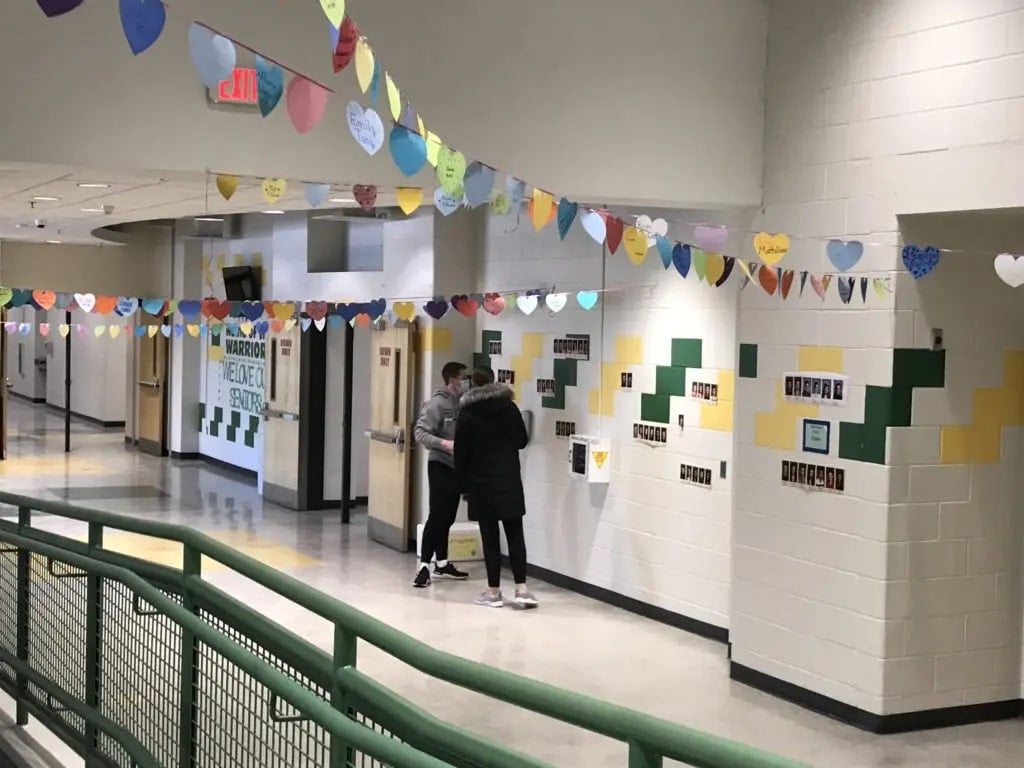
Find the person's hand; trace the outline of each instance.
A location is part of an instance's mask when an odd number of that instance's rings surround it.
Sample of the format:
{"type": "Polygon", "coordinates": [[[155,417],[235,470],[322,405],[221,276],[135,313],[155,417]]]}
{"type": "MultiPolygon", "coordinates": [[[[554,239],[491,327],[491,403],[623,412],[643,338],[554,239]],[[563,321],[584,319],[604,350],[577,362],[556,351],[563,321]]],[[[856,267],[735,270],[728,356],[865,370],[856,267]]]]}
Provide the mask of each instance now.
{"type": "Polygon", "coordinates": [[[449,453],[453,453],[454,447],[454,442],[451,440],[442,440],[441,445],[442,449],[449,453]]]}

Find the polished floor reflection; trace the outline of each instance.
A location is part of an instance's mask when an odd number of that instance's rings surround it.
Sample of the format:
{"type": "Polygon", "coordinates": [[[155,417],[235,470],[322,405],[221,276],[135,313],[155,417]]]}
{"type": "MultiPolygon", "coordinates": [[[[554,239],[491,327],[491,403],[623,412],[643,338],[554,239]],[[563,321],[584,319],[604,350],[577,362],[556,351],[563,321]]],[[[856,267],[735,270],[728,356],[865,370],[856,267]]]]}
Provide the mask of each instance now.
{"type": "MultiPolygon", "coordinates": [[[[473,579],[466,584],[438,584],[423,592],[409,588],[412,559],[367,542],[364,519],[358,514],[352,526],[341,526],[338,512],[296,513],[263,502],[250,481],[200,463],[155,459],[124,448],[123,435],[77,424],[70,456],[63,455],[63,423],[43,408],[11,402],[10,461],[0,463],[0,489],[45,498],[67,499],[86,506],[193,526],[438,647],[466,657],[609,700],[815,764],[844,768],[880,768],[884,766],[1002,768],[1019,765],[1024,751],[1024,720],[886,737],[872,736],[728,681],[725,647],[545,585],[535,585],[542,610],[525,613],[482,609],[471,604],[482,578],[482,567],[472,567],[473,579]]],[[[624,768],[625,749],[617,744],[434,681],[368,648],[360,651],[359,668],[441,717],[561,766],[624,768]]],[[[208,577],[246,602],[329,649],[332,643],[328,625],[229,571],[209,567],[208,577]]],[[[109,546],[160,562],[176,562],[181,552],[166,543],[126,534],[108,536],[109,546]]],[[[61,532],[84,537],[84,529],[63,525],[61,532]]]]}

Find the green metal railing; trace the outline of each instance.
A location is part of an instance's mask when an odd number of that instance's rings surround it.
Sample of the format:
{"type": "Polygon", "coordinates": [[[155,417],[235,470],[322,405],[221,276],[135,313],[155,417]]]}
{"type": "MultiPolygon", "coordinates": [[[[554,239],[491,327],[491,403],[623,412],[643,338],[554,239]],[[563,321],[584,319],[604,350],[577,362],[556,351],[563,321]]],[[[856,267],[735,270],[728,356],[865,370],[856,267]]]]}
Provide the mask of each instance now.
{"type": "Polygon", "coordinates": [[[0,503],[18,508],[18,521],[0,519],[0,686],[17,701],[19,724],[33,714],[87,758],[87,765],[142,767],[295,766],[430,768],[551,768],[548,764],[438,720],[356,669],[357,645],[362,641],[435,678],[626,744],[629,768],[655,768],[668,758],[696,768],[797,768],[798,763],[647,715],[438,651],[391,627],[197,531],[185,527],[82,508],[58,502],[0,493],[0,503]],[[331,654],[265,617],[202,578],[202,558],[213,560],[333,624],[334,643],[331,654]],[[181,568],[171,568],[103,548],[104,531],[115,530],[180,543],[184,548],[181,568]],[[88,536],[84,542],[41,529],[36,523],[57,518],[87,524],[88,536]]]}

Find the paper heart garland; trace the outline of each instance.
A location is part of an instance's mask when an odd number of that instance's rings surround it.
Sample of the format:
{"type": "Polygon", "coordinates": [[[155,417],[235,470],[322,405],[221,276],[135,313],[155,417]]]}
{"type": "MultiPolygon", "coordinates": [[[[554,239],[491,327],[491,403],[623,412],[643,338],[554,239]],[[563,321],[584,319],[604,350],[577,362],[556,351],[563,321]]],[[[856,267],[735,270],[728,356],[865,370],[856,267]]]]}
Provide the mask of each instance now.
{"type": "Polygon", "coordinates": [[[43,310],[48,310],[54,307],[57,297],[55,293],[51,291],[41,290],[35,290],[32,294],[32,299],[38,307],[39,307],[43,310]]]}
{"type": "Polygon", "coordinates": [[[768,266],[772,266],[782,260],[788,252],[790,245],[788,236],[784,234],[776,234],[761,232],[754,237],[754,249],[759,258],[768,266]]]}
{"type": "Polygon", "coordinates": [[[474,208],[489,202],[495,178],[495,170],[478,162],[473,162],[467,168],[463,183],[465,196],[469,207],[474,208]]]}
{"type": "Polygon", "coordinates": [[[422,204],[424,195],[422,188],[408,187],[400,187],[396,189],[396,199],[401,210],[408,216],[417,210],[422,204]]]}
{"type": "Polygon", "coordinates": [[[372,185],[357,184],[353,186],[353,196],[362,209],[366,211],[371,211],[375,207],[378,193],[376,186],[372,185]]]}
{"type": "Polygon", "coordinates": [[[570,201],[563,196],[558,203],[557,212],[557,225],[560,239],[564,240],[570,230],[578,211],[578,204],[570,201]]]}
{"type": "Polygon", "coordinates": [[[448,302],[442,298],[435,298],[435,299],[425,304],[424,309],[427,315],[435,320],[441,320],[448,311],[449,306],[448,302]]]}
{"type": "Polygon", "coordinates": [[[692,261],[692,252],[689,245],[680,243],[676,243],[673,249],[672,256],[672,262],[680,276],[685,279],[688,275],[692,261]]]}
{"type": "Polygon", "coordinates": [[[826,249],[827,255],[832,264],[840,271],[845,272],[853,268],[862,258],[864,249],[863,243],[856,241],[829,240],[826,249]]]}
{"type": "Polygon", "coordinates": [[[284,82],[285,78],[284,71],[279,65],[269,62],[257,53],[255,57],[255,65],[257,80],[257,88],[258,106],[262,117],[267,117],[275,109],[284,93],[284,82]]]}
{"type": "Polygon", "coordinates": [[[542,190],[535,188],[531,200],[529,212],[535,231],[539,231],[551,221],[554,213],[554,200],[552,195],[542,190]]]}
{"type": "Polygon", "coordinates": [[[445,216],[449,216],[461,207],[463,198],[450,195],[438,186],[434,193],[434,203],[437,210],[445,216]]]}
{"type": "Polygon", "coordinates": [[[613,217],[609,216],[605,221],[606,239],[610,254],[614,254],[621,243],[624,233],[624,224],[621,218],[613,217]]]}
{"type": "Polygon", "coordinates": [[[225,201],[229,201],[239,187],[240,180],[239,176],[218,174],[216,178],[216,184],[218,191],[225,201]]]}
{"type": "Polygon", "coordinates": [[[139,308],[140,304],[137,298],[131,297],[119,297],[114,311],[120,316],[125,317],[129,317],[135,314],[139,308]]]}
{"type": "Polygon", "coordinates": [[[606,223],[604,217],[596,211],[592,210],[588,210],[581,216],[581,224],[585,232],[598,244],[604,244],[606,237],[606,223]]]}
{"type": "Polygon", "coordinates": [[[778,287],[779,279],[777,270],[771,266],[765,266],[758,270],[758,279],[761,286],[769,295],[774,295],[778,287]]]}
{"type": "Polygon", "coordinates": [[[145,51],[155,43],[162,33],[166,20],[166,11],[162,0],[120,0],[120,15],[122,26],[126,39],[133,54],[137,55],[145,51]]]}
{"type": "Polygon", "coordinates": [[[483,307],[485,311],[492,315],[497,316],[506,308],[506,299],[498,293],[487,293],[484,297],[483,307]]]}
{"type": "Polygon", "coordinates": [[[75,302],[81,310],[87,313],[91,313],[95,307],[96,301],[96,297],[90,293],[75,293],[74,298],[75,302]]]}
{"type": "Polygon", "coordinates": [[[599,296],[597,292],[591,291],[578,292],[576,296],[577,301],[581,308],[588,311],[594,308],[598,302],[599,296]]]}
{"type": "Polygon", "coordinates": [[[1017,288],[1024,283],[1024,256],[1017,256],[1007,253],[1001,253],[994,258],[994,269],[999,278],[1005,283],[1011,287],[1017,288]]]}
{"type": "Polygon", "coordinates": [[[405,176],[410,177],[419,172],[426,164],[428,159],[426,143],[422,136],[401,125],[396,123],[389,134],[389,151],[395,164],[405,176]]]}
{"type": "Polygon", "coordinates": [[[217,88],[220,82],[230,78],[237,60],[237,54],[234,44],[226,38],[193,21],[189,29],[188,38],[191,60],[201,81],[209,88],[217,88]]]}
{"type": "Polygon", "coordinates": [[[659,237],[666,237],[668,230],[668,225],[665,219],[661,218],[653,220],[646,214],[638,217],[635,226],[647,236],[649,247],[653,246],[659,237]]]}
{"type": "Polygon", "coordinates": [[[931,273],[940,262],[940,250],[932,245],[921,248],[915,245],[908,245],[903,248],[902,255],[903,262],[915,279],[920,279],[931,273]]]}
{"type": "Polygon", "coordinates": [[[656,242],[660,258],[665,269],[668,269],[672,264],[673,243],[665,237],[659,235],[656,239],[656,242]]]}
{"type": "Polygon", "coordinates": [[[104,324],[94,326],[93,331],[95,337],[98,338],[105,334],[107,331],[107,326],[104,324]]]}
{"type": "Polygon", "coordinates": [[[70,332],[70,326],[67,324],[60,324],[58,328],[59,333],[62,338],[66,338],[70,332]]]}
{"type": "Polygon", "coordinates": [[[441,188],[451,196],[461,198],[464,193],[464,181],[467,169],[466,157],[460,152],[445,146],[440,149],[436,169],[436,175],[441,188]]]}
{"type": "Polygon", "coordinates": [[[400,91],[390,74],[385,73],[385,82],[388,99],[389,107],[393,120],[398,120],[401,114],[401,110],[402,104],[400,91]]]}
{"type": "Polygon", "coordinates": [[[507,193],[503,192],[495,192],[495,193],[491,202],[492,212],[495,215],[504,215],[509,213],[511,209],[511,202],[507,193]]]}
{"type": "Polygon", "coordinates": [[[649,245],[646,234],[633,225],[625,229],[623,235],[623,244],[627,255],[629,259],[634,265],[638,265],[642,264],[646,257],[649,245]]]}
{"type": "Polygon", "coordinates": [[[335,73],[339,72],[349,65],[354,57],[357,42],[359,38],[359,31],[351,17],[346,17],[340,26],[332,57],[332,65],[335,73]]]}
{"type": "Polygon", "coordinates": [[[17,330],[17,324],[13,322],[6,322],[4,326],[5,333],[12,334],[17,330]]]}
{"type": "Polygon", "coordinates": [[[529,317],[537,308],[539,303],[537,295],[525,295],[516,297],[516,303],[519,310],[529,317]]]}
{"type": "Polygon", "coordinates": [[[813,289],[818,296],[823,300],[825,299],[827,289],[827,285],[821,276],[812,274],[810,277],[810,281],[813,289]]]}
{"type": "Polygon", "coordinates": [[[480,307],[480,303],[471,297],[464,295],[456,295],[451,298],[450,303],[453,308],[465,317],[474,317],[480,307]]]}
{"type": "Polygon", "coordinates": [[[9,302],[9,306],[12,308],[16,308],[24,306],[30,301],[32,300],[32,291],[24,289],[12,289],[12,296],[9,302]]]}
{"type": "Polygon", "coordinates": [[[304,333],[309,331],[312,326],[313,320],[309,317],[300,319],[300,327],[304,333]]]}
{"type": "Polygon", "coordinates": [[[46,16],[52,18],[69,12],[77,8],[84,0],[37,0],[37,3],[46,16]]]}
{"type": "Polygon", "coordinates": [[[353,100],[348,103],[346,113],[349,130],[358,145],[371,156],[375,155],[382,147],[384,143],[385,132],[383,123],[378,113],[372,108],[363,109],[362,105],[357,101],[353,100]]]}
{"type": "Polygon", "coordinates": [[[274,204],[283,197],[287,190],[288,182],[284,179],[268,179],[263,180],[262,187],[263,197],[267,203],[274,204]]]}
{"type": "Polygon", "coordinates": [[[694,240],[696,245],[705,251],[718,252],[723,251],[727,243],[729,231],[726,227],[715,225],[697,225],[694,230],[694,240]]]}
{"type": "Polygon", "coordinates": [[[49,334],[50,328],[50,324],[44,322],[38,324],[38,331],[42,336],[47,337],[49,334]]]}
{"type": "Polygon", "coordinates": [[[556,314],[562,310],[566,306],[568,298],[566,293],[550,293],[545,296],[545,304],[551,312],[556,314]]]}

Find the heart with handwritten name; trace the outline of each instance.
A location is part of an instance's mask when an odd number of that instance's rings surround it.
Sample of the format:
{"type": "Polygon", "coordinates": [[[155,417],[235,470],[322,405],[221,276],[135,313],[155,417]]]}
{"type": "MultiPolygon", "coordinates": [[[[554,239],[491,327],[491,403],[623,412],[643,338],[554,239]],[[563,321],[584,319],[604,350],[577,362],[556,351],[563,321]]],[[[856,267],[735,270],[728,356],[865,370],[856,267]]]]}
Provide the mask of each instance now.
{"type": "Polygon", "coordinates": [[[33,300],[37,306],[44,310],[49,310],[55,306],[57,298],[55,292],[46,290],[34,290],[32,296],[33,300]]]}
{"type": "Polygon", "coordinates": [[[931,273],[936,267],[940,260],[940,250],[933,246],[920,247],[915,245],[908,245],[903,248],[902,257],[905,266],[915,279],[920,279],[931,273]]]}

